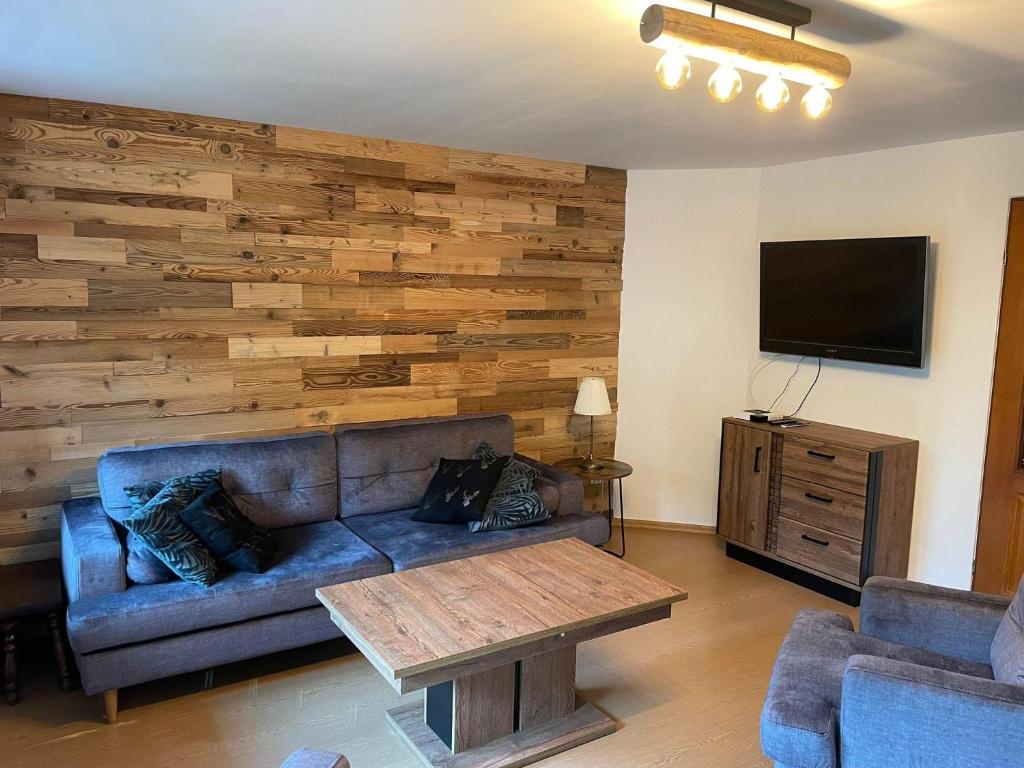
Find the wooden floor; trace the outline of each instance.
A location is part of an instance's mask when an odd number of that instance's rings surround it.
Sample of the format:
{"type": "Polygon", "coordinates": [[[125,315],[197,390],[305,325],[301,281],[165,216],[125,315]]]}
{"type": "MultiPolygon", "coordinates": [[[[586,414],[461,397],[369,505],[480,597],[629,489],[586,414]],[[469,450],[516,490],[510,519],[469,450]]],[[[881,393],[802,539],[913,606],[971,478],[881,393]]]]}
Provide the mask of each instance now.
{"type": "MultiPolygon", "coordinates": [[[[675,606],[672,619],[585,643],[579,648],[577,684],[584,696],[620,723],[617,733],[536,764],[545,768],[595,768],[599,766],[737,768],[770,765],[758,747],[758,716],[775,653],[794,615],[802,608],[819,607],[854,614],[855,610],[725,557],[722,544],[710,535],[629,529],[629,560],[689,591],[689,600],[675,606]]],[[[385,723],[384,712],[399,701],[422,697],[422,691],[401,698],[352,647],[343,640],[300,651],[122,690],[122,715],[116,727],[100,723],[101,701],[78,693],[60,694],[42,655],[32,659],[23,679],[24,702],[13,708],[0,707],[0,764],[17,768],[49,768],[60,765],[112,768],[191,766],[235,768],[276,768],[289,752],[303,746],[346,752],[354,768],[419,768],[416,761],[385,723]]]]}

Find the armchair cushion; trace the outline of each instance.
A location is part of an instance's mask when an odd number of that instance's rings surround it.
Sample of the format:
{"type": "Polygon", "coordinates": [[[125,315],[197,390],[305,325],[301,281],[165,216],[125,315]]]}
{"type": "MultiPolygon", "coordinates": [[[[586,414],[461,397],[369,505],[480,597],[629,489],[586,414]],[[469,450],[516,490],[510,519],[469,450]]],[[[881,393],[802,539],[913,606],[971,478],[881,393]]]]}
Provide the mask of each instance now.
{"type": "Polygon", "coordinates": [[[1008,768],[1021,765],[1024,758],[1024,687],[1012,685],[910,662],[855,654],[847,663],[844,675],[840,724],[841,761],[843,768],[864,768],[918,766],[933,768],[961,768],[965,766],[984,766],[988,768],[1008,768]]]}
{"type": "Polygon", "coordinates": [[[764,753],[789,768],[834,768],[837,764],[837,718],[843,694],[843,674],[849,657],[861,654],[911,662],[938,669],[991,679],[991,669],[987,665],[945,656],[931,651],[890,643],[855,632],[848,617],[824,611],[806,610],[798,615],[780,650],[771,679],[761,721],[761,740],[764,753]]]}
{"type": "Polygon", "coordinates": [[[861,632],[886,641],[923,648],[942,654],[987,664],[991,663],[991,647],[994,636],[1010,602],[1007,598],[917,583],[893,578],[873,577],[866,582],[862,594],[861,615],[861,632]]]}
{"type": "Polygon", "coordinates": [[[1024,685],[1024,579],[1017,592],[998,628],[991,646],[992,663],[995,679],[1005,683],[1024,685]]]}
{"type": "Polygon", "coordinates": [[[123,592],[126,587],[124,550],[111,521],[106,514],[99,497],[73,499],[64,503],[61,518],[61,529],[62,569],[67,592],[70,601],[95,595],[123,592]]]}

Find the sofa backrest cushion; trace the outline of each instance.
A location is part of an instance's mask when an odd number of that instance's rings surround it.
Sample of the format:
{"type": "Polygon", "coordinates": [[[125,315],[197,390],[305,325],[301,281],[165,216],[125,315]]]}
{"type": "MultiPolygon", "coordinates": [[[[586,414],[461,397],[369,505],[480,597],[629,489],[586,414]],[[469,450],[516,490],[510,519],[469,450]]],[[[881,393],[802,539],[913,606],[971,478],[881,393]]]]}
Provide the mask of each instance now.
{"type": "Polygon", "coordinates": [[[1000,682],[1024,685],[1024,579],[1022,579],[1016,594],[998,628],[991,647],[991,659],[994,678],[1000,682]]]}
{"type": "Polygon", "coordinates": [[[107,514],[118,522],[131,513],[131,507],[123,491],[124,487],[152,480],[164,480],[212,467],[221,467],[222,485],[244,514],[259,526],[272,529],[334,519],[337,515],[337,463],[333,436],[318,432],[306,434],[222,441],[210,441],[115,449],[107,452],[100,458],[97,468],[99,490],[107,514]]]}
{"type": "Polygon", "coordinates": [[[340,426],[336,429],[339,487],[339,510],[342,518],[414,507],[419,505],[441,458],[468,460],[482,441],[489,442],[501,455],[514,452],[514,426],[509,415],[472,415],[340,426]]]}

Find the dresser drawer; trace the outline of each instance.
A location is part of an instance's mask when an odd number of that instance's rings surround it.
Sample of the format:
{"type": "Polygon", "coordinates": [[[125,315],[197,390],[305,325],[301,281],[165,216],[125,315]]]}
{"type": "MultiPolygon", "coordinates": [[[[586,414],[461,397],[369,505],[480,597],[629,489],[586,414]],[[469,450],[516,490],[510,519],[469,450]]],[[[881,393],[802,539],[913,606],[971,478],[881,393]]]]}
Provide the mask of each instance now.
{"type": "Polygon", "coordinates": [[[869,459],[869,452],[847,448],[786,435],[783,446],[782,475],[804,480],[828,487],[842,490],[862,496],[866,496],[869,459]]]}
{"type": "Polygon", "coordinates": [[[866,501],[865,497],[803,480],[783,476],[781,486],[781,516],[860,541],[863,537],[866,501]]]}
{"type": "Polygon", "coordinates": [[[861,542],[789,519],[779,517],[777,555],[799,566],[816,570],[855,585],[859,584],[860,574],[861,542]]]}

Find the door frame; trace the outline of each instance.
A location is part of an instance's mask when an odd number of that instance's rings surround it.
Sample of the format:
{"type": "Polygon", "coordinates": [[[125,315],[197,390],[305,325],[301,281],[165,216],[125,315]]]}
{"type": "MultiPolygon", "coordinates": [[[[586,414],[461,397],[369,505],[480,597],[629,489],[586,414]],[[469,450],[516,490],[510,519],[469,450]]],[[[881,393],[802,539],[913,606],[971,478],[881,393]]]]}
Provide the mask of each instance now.
{"type": "MultiPolygon", "coordinates": [[[[995,397],[997,365],[999,354],[999,345],[1006,288],[1006,279],[1010,255],[1011,237],[1015,205],[1019,204],[1024,206],[1024,196],[1013,196],[1009,199],[1006,218],[1006,236],[999,291],[999,302],[997,310],[997,325],[992,367],[992,371],[989,395],[989,407],[987,412],[985,438],[985,449],[983,457],[982,472],[974,552],[971,577],[972,589],[977,589],[977,567],[982,531],[982,517],[985,501],[985,488],[988,466],[993,414],[993,401],[995,397]]],[[[1018,423],[1024,425],[1024,413],[1018,423]]],[[[1024,434],[1024,426],[1020,428],[1024,434]]],[[[1018,439],[1024,438],[1023,433],[1018,439]]]]}

